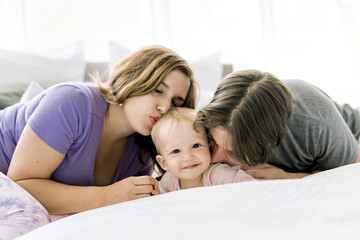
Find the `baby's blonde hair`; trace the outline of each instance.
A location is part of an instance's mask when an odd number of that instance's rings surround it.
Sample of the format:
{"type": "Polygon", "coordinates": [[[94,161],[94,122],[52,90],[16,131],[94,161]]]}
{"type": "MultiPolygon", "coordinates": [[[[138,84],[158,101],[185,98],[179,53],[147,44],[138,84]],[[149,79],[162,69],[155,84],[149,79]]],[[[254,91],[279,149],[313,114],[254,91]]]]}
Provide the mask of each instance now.
{"type": "MultiPolygon", "coordinates": [[[[165,124],[166,123],[170,121],[170,126],[171,126],[175,123],[179,123],[185,121],[189,121],[194,123],[196,119],[196,111],[193,109],[182,107],[175,107],[170,110],[161,118],[156,122],[152,129],[151,134],[152,139],[156,147],[157,152],[159,153],[160,149],[159,139],[160,137],[160,130],[165,124]]],[[[194,128],[196,131],[195,127],[194,128]]]]}

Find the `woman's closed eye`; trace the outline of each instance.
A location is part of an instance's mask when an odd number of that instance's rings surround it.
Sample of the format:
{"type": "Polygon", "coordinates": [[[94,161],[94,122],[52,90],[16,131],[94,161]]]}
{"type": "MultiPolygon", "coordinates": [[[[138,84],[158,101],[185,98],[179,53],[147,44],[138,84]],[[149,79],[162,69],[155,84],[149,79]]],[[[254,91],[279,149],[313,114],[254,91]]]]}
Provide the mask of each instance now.
{"type": "Polygon", "coordinates": [[[174,101],[171,102],[172,107],[179,107],[181,105],[176,105],[178,104],[174,101]]]}
{"type": "MultiPolygon", "coordinates": [[[[184,100],[182,98],[176,97],[171,100],[171,105],[174,107],[179,107],[183,105],[184,104],[184,100]]],[[[154,92],[158,94],[163,94],[164,92],[163,90],[159,89],[155,89],[154,92]]]]}
{"type": "Polygon", "coordinates": [[[172,105],[175,107],[180,107],[184,104],[184,100],[182,98],[176,97],[177,98],[173,98],[172,101],[172,105]]]}

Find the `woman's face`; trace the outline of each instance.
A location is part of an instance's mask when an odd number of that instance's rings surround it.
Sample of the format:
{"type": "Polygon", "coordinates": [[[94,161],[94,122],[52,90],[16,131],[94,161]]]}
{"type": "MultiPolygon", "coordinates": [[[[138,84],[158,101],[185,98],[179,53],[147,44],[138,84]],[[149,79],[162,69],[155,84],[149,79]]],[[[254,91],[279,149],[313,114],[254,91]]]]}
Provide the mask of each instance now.
{"type": "Polygon", "coordinates": [[[176,106],[180,106],[184,103],[190,87],[190,79],[182,72],[178,70],[170,72],[156,90],[148,94],[142,96],[132,97],[126,100],[123,105],[126,116],[133,130],[145,136],[149,135],[154,124],[162,115],[168,112],[171,107],[176,106]]]}
{"type": "Polygon", "coordinates": [[[230,144],[230,141],[228,141],[228,134],[224,128],[220,127],[217,127],[209,131],[213,140],[210,144],[212,151],[211,162],[214,163],[225,163],[231,166],[240,165],[241,165],[241,163],[231,158],[226,152],[228,150],[232,151],[231,150],[232,148],[230,144]]]}

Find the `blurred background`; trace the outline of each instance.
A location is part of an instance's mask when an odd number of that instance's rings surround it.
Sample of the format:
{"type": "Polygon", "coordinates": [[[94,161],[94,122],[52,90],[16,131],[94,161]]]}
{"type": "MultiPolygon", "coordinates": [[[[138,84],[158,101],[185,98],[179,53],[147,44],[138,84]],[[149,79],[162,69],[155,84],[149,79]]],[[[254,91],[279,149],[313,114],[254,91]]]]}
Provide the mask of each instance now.
{"type": "Polygon", "coordinates": [[[84,45],[85,60],[90,61],[109,61],[109,41],[113,42],[132,52],[145,45],[156,44],[164,45],[174,50],[186,58],[199,58],[213,54],[220,53],[220,62],[232,64],[234,70],[254,68],[270,72],[282,79],[293,78],[306,80],[321,88],[339,102],[347,102],[355,106],[360,106],[360,0],[0,0],[0,49],[24,51],[59,47],[81,41],[84,45]]]}

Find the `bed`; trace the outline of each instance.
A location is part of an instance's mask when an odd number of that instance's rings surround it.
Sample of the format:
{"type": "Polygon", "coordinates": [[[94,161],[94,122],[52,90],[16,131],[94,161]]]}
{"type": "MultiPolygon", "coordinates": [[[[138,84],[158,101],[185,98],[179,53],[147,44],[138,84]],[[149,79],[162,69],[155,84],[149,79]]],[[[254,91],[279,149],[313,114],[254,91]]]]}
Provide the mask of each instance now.
{"type": "Polygon", "coordinates": [[[20,240],[57,239],[170,239],[178,240],[189,239],[293,239],[359,239],[360,231],[360,164],[352,164],[346,166],[318,173],[301,179],[285,180],[272,180],[238,183],[182,190],[152,197],[117,204],[72,215],[36,229],[18,238],[20,240]]]}

